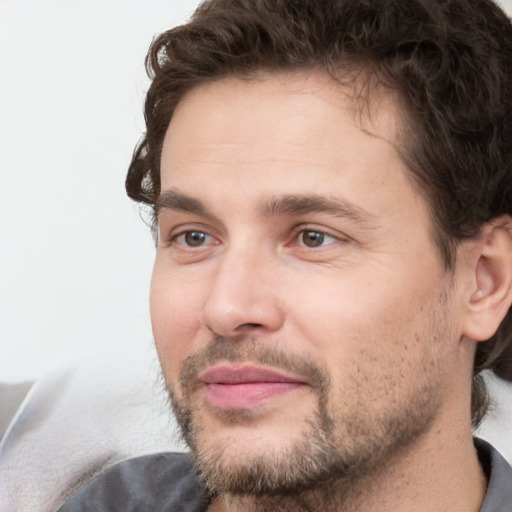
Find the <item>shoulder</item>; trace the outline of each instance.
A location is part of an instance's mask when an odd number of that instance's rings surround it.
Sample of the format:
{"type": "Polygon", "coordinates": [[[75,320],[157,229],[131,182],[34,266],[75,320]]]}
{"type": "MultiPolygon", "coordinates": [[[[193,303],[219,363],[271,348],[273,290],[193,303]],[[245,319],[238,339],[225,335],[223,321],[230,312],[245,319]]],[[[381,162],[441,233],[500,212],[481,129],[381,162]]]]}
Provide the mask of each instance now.
{"type": "Polygon", "coordinates": [[[135,511],[139,512],[161,510],[177,510],[179,505],[179,510],[194,512],[204,511],[208,502],[203,488],[195,474],[188,455],[175,453],[158,453],[135,458],[124,461],[113,466],[101,473],[66,502],[59,512],[83,512],[93,510],[97,512],[126,512],[135,511]]]}
{"type": "Polygon", "coordinates": [[[480,439],[475,439],[475,443],[481,464],[488,477],[488,487],[486,497],[479,512],[510,512],[512,508],[512,468],[497,450],[490,444],[480,439]]]}

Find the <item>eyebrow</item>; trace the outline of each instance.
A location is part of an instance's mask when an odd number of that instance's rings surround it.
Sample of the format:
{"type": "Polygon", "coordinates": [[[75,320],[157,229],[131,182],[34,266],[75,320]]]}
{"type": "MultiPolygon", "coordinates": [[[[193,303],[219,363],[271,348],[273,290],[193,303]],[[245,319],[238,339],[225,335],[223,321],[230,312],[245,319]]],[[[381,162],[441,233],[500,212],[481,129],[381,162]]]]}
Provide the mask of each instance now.
{"type": "MultiPolygon", "coordinates": [[[[268,217],[279,215],[287,215],[296,216],[314,213],[324,213],[349,220],[358,224],[370,226],[375,219],[375,216],[351,202],[340,198],[326,197],[318,195],[300,195],[290,194],[269,199],[263,202],[261,209],[261,215],[268,217]]],[[[181,211],[204,216],[215,217],[200,200],[182,193],[175,189],[169,189],[160,194],[155,204],[157,217],[163,209],[181,211]]]]}
{"type": "Polygon", "coordinates": [[[375,218],[373,215],[356,205],[344,199],[314,195],[286,195],[268,200],[263,207],[263,213],[266,217],[278,214],[301,215],[318,212],[325,213],[341,218],[347,219],[358,224],[370,224],[375,218]]]}
{"type": "Polygon", "coordinates": [[[197,199],[181,193],[174,189],[170,189],[161,193],[157,199],[155,205],[157,217],[162,210],[175,210],[201,215],[210,215],[210,214],[202,202],[197,199]]]}

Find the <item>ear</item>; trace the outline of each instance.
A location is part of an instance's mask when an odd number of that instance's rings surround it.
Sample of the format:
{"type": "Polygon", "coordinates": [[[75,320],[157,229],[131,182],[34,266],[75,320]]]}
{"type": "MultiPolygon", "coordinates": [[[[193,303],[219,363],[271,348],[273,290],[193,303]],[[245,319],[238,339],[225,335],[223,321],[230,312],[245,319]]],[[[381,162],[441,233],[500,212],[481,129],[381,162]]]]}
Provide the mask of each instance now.
{"type": "Polygon", "coordinates": [[[467,314],[464,319],[463,329],[466,336],[476,341],[485,341],[493,336],[510,308],[512,301],[512,218],[508,216],[503,216],[484,226],[480,236],[476,242],[472,258],[470,286],[467,303],[467,314]]]}

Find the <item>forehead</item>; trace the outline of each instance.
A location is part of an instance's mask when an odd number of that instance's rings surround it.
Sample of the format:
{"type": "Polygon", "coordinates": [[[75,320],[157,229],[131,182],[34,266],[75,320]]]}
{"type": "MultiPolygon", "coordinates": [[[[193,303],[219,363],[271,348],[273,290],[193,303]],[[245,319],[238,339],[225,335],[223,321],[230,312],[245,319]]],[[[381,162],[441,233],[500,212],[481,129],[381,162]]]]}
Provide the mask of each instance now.
{"type": "MultiPolygon", "coordinates": [[[[375,95],[368,93],[369,103],[360,103],[360,90],[338,85],[330,77],[317,73],[295,73],[283,75],[266,75],[253,80],[229,78],[206,84],[191,90],[178,106],[165,136],[161,161],[161,195],[157,203],[157,219],[162,211],[191,211],[205,218],[219,221],[223,226],[259,228],[262,213],[269,212],[268,204],[282,205],[288,198],[313,200],[316,212],[327,210],[321,204],[343,204],[342,211],[363,212],[363,217],[372,219],[372,232],[379,234],[372,243],[395,240],[395,246],[400,245],[405,233],[410,231],[409,241],[415,240],[414,232],[420,231],[432,240],[434,231],[426,199],[415,183],[397,144],[401,115],[398,101],[384,89],[375,89],[375,95]],[[195,207],[184,206],[182,198],[193,201],[195,207]],[[179,205],[173,200],[181,197],[179,205]]],[[[277,216],[291,209],[280,207],[272,210],[277,216]]],[[[366,223],[357,223],[364,231],[366,237],[366,223]]]]}
{"type": "MultiPolygon", "coordinates": [[[[410,209],[417,209],[418,221],[430,231],[426,203],[414,185],[396,144],[400,115],[398,103],[392,96],[376,88],[368,103],[360,103],[360,91],[355,87],[340,86],[329,77],[319,73],[294,73],[277,75],[264,75],[254,80],[227,78],[203,85],[190,91],[178,106],[165,136],[161,161],[161,194],[156,204],[157,219],[163,209],[189,211],[231,223],[242,218],[248,221],[275,201],[279,204],[289,196],[313,199],[316,205],[327,202],[348,205],[344,210],[363,212],[367,218],[378,219],[378,224],[391,226],[411,221],[410,209]],[[178,205],[175,197],[181,197],[178,205]]],[[[284,212],[280,206],[275,212],[284,212]]]]}
{"type": "Polygon", "coordinates": [[[282,150],[287,146],[291,156],[307,161],[312,152],[305,156],[301,150],[309,151],[315,143],[320,151],[327,144],[343,146],[351,136],[348,131],[364,133],[370,146],[374,139],[381,139],[399,158],[398,135],[401,124],[401,111],[397,94],[361,76],[357,79],[343,78],[337,83],[328,75],[319,71],[264,74],[248,79],[229,77],[197,86],[187,93],[176,108],[165,137],[162,154],[162,189],[164,189],[170,168],[174,168],[179,157],[185,154],[199,158],[204,154],[210,156],[212,152],[225,153],[227,158],[233,158],[233,149],[244,146],[244,151],[238,155],[244,159],[244,163],[265,156],[272,157],[269,151],[280,151],[279,158],[287,158],[282,150]],[[341,114],[348,122],[342,131],[338,122],[341,114]]]}

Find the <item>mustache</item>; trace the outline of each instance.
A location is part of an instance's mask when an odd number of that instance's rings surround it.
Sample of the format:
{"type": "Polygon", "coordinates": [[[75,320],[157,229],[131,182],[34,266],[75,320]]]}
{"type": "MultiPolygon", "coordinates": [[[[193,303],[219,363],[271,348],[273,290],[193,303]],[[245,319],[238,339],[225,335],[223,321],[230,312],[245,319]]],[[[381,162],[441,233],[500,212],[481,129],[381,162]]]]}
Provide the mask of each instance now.
{"type": "Polygon", "coordinates": [[[300,375],[318,395],[325,396],[329,388],[329,379],[327,371],[310,357],[303,355],[288,353],[278,346],[278,341],[270,345],[260,340],[250,337],[229,338],[216,336],[208,344],[205,348],[185,359],[179,377],[180,386],[185,395],[192,393],[196,387],[200,385],[198,375],[203,371],[217,363],[226,361],[232,363],[248,363],[268,367],[290,373],[300,375]]]}

